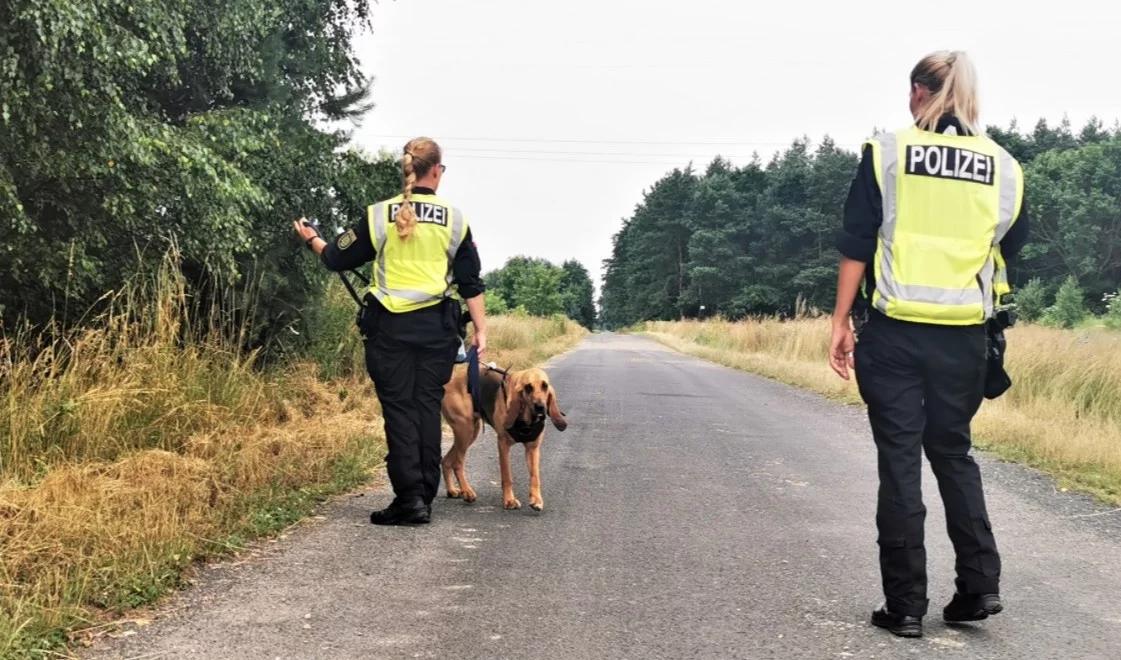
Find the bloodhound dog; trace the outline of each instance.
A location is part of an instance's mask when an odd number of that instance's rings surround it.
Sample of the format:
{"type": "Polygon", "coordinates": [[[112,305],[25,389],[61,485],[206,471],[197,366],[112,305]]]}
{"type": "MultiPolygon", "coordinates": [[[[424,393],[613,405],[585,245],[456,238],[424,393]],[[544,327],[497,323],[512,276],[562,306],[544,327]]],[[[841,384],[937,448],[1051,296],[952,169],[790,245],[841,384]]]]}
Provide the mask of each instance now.
{"type": "Polygon", "coordinates": [[[522,503],[515,497],[509,452],[515,443],[524,443],[529,479],[529,506],[538,512],[544,509],[539,470],[546,415],[559,432],[567,429],[567,422],[559,407],[555,390],[544,371],[538,368],[507,373],[482,365],[480,371],[478,399],[482,410],[476,410],[472,397],[468,392],[468,378],[466,370],[458,370],[446,387],[441,412],[454,433],[454,443],[441,461],[447,496],[451,498],[461,498],[468,503],[476,501],[477,494],[468,481],[465,468],[466,454],[481,432],[485,423],[496,430],[504,509],[520,509],[522,503]]]}

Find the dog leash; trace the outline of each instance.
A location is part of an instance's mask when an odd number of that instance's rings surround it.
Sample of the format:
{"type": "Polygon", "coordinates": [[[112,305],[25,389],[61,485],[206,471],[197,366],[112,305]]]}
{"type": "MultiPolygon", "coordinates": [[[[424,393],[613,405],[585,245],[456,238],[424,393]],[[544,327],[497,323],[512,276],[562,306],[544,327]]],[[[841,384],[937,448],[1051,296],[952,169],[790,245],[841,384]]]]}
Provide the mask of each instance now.
{"type": "MultiPolygon", "coordinates": [[[[480,362],[477,348],[473,346],[467,352],[467,363],[468,383],[467,388],[475,411],[490,425],[494,427],[494,422],[489,418],[481,398],[481,381],[480,362]]],[[[508,372],[492,364],[486,364],[487,369],[501,375],[503,396],[506,394],[506,383],[508,372]]]]}
{"type": "Polygon", "coordinates": [[[507,382],[510,371],[498,367],[495,363],[484,364],[480,362],[477,348],[473,346],[467,351],[467,367],[468,379],[467,388],[474,409],[485,422],[495,428],[495,422],[487,412],[482,400],[481,373],[481,367],[485,366],[488,371],[501,375],[502,379],[500,385],[502,399],[507,399],[507,382]]]}
{"type": "Polygon", "coordinates": [[[472,346],[467,352],[467,365],[468,381],[467,388],[475,411],[479,412],[481,417],[489,423],[490,422],[482,405],[480,394],[480,365],[478,353],[476,347],[472,346]]]}

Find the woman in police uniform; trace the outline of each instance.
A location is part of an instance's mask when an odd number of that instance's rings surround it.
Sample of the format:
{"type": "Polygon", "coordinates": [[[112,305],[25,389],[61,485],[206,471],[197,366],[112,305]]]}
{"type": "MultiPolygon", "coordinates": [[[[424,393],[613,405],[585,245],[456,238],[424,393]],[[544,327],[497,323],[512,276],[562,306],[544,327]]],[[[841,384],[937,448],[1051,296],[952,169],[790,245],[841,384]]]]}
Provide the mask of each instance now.
{"type": "Polygon", "coordinates": [[[371,513],[371,523],[382,525],[421,524],[430,522],[431,506],[439,485],[441,453],[441,405],[444,386],[450,378],[459,346],[460,304],[450,297],[453,283],[466,303],[474,326],[473,344],[481,355],[486,349],[485,288],[480,277],[480,264],[469,226],[461,211],[436,195],[445,170],[439,145],[429,138],[415,138],[405,146],[402,158],[404,193],[368,207],[367,217],[329,244],[302,220],[295,223],[295,229],[330,270],[343,272],[373,261],[371,287],[365,298],[368,309],[362,322],[365,339],[366,363],[382,407],[388,448],[386,463],[395,498],[387,508],[371,513]]]}
{"type": "Polygon", "coordinates": [[[854,366],[860,393],[867,406],[878,455],[880,485],[876,518],[885,604],[873,611],[872,623],[901,636],[919,637],[928,605],[924,539],[925,510],[919,488],[924,449],[937,479],[956,556],[956,594],[942,612],[946,622],[977,621],[1002,611],[999,593],[1000,560],[985,505],[979,468],[971,456],[970,422],[982,402],[986,372],[987,328],[1001,295],[1008,292],[1005,266],[1026,242],[1028,223],[1023,197],[1023,173],[1017,161],[980,131],[974,68],[963,52],[936,52],[922,59],[910,73],[910,108],[915,124],[898,132],[878,135],[867,143],[846,203],[838,247],[842,254],[830,354],[831,367],[845,380],[854,366]],[[866,320],[855,344],[850,315],[855,299],[861,307],[856,317],[866,320]]]}

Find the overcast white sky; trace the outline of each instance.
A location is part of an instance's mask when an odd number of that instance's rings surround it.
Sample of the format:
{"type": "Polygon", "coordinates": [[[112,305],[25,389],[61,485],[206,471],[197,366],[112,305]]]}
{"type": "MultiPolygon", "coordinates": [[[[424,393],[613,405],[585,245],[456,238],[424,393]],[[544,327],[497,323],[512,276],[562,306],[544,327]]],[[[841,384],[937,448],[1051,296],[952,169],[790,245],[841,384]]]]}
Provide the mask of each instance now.
{"type": "Polygon", "coordinates": [[[937,49],[967,49],[979,69],[983,122],[1005,126],[1013,118],[1030,127],[1041,117],[1057,122],[1066,114],[1078,129],[1093,114],[1112,125],[1121,114],[1117,47],[1121,26],[1121,7],[1115,2],[811,2],[796,0],[777,2],[590,0],[383,0],[374,7],[373,33],[361,36],[358,46],[365,70],[374,77],[373,98],[377,105],[354,132],[355,142],[370,150],[399,150],[408,137],[428,134],[443,144],[448,170],[440,193],[467,212],[487,271],[518,254],[583,261],[598,283],[602,260],[610,255],[610,238],[641,199],[642,191],[668,171],[692,161],[702,168],[717,153],[743,164],[757,150],[765,160],[796,137],[807,135],[816,143],[825,133],[852,150],[876,127],[897,128],[907,124],[907,75],[920,56],[937,49]]]}

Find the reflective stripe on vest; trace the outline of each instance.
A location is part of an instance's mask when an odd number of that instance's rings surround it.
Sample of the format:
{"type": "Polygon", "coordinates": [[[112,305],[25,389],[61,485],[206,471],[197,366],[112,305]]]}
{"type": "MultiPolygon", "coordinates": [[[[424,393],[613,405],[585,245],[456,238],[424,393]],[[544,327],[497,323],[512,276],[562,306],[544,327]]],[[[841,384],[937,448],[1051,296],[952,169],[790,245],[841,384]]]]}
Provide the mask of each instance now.
{"type": "Polygon", "coordinates": [[[433,195],[413,195],[413,205],[418,214],[418,222],[411,236],[404,241],[390,227],[394,208],[404,202],[402,195],[368,207],[368,220],[372,240],[376,253],[371,281],[370,292],[388,311],[399,313],[417,310],[437,304],[450,295],[454,276],[452,265],[456,254],[467,233],[467,224],[462,212],[433,195]]]}
{"type": "Polygon", "coordinates": [[[937,134],[913,128],[871,139],[875,176],[882,193],[883,215],[874,263],[876,286],[872,304],[885,315],[902,320],[949,325],[977,325],[993,315],[995,298],[1009,291],[999,244],[1016,220],[1022,201],[1022,171],[1013,158],[988,138],[937,134]]]}

